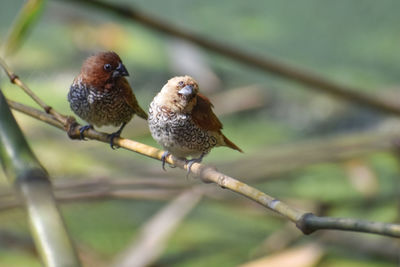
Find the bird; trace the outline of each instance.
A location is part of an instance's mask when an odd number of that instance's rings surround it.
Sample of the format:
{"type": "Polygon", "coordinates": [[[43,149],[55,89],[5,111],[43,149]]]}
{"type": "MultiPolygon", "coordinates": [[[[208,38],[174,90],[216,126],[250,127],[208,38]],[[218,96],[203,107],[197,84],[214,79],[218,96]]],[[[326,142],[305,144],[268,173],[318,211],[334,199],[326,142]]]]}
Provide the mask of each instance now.
{"type": "Polygon", "coordinates": [[[238,151],[243,152],[240,148],[227,138],[222,132],[223,125],[212,110],[213,106],[209,99],[200,93],[198,84],[191,76],[178,76],[170,79],[162,88],[150,104],[148,122],[150,131],[153,138],[163,147],[165,151],[162,156],[162,167],[165,171],[165,161],[167,156],[171,154],[176,157],[185,159],[188,163],[187,169],[189,174],[191,165],[195,162],[201,162],[204,156],[210,152],[212,148],[220,146],[225,146],[238,151]],[[187,160],[186,157],[191,157],[191,160],[187,160]]]}
{"type": "Polygon", "coordinates": [[[84,139],[83,133],[94,126],[99,127],[104,125],[121,126],[116,132],[109,134],[110,145],[114,150],[113,139],[120,136],[123,129],[132,118],[136,114],[147,121],[148,116],[144,110],[140,107],[129,83],[125,76],[130,76],[118,54],[112,51],[106,51],[104,52],[99,52],[89,57],[83,62],[80,73],[75,77],[68,93],[68,100],[72,111],[82,119],[86,121],[88,125],[80,127],[80,138],[84,139]]]}

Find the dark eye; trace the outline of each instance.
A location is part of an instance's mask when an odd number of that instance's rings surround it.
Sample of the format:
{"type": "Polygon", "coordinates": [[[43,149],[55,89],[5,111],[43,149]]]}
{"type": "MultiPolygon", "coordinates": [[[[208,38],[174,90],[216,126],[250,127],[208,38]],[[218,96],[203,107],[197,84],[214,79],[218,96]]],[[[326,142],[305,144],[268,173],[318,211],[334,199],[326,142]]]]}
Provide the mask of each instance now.
{"type": "Polygon", "coordinates": [[[105,63],[104,68],[106,71],[110,71],[111,69],[111,65],[110,64],[106,64],[105,63]]]}
{"type": "Polygon", "coordinates": [[[184,84],[183,80],[182,82],[181,80],[178,84],[179,86],[183,86],[184,84]]]}

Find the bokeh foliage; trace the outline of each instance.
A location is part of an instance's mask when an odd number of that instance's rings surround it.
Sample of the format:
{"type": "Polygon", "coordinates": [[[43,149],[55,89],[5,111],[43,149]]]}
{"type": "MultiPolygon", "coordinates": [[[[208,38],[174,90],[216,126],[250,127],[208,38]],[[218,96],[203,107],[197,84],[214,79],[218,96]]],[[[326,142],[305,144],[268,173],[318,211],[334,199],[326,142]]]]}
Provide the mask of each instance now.
{"type": "MultiPolygon", "coordinates": [[[[125,2],[187,29],[261,55],[271,55],[278,59],[309,69],[336,81],[361,88],[366,92],[391,97],[398,97],[399,74],[399,1],[324,1],[310,0],[298,2],[288,1],[183,1],[138,0],[125,2]]],[[[132,75],[130,81],[142,106],[146,106],[169,77],[176,74],[170,67],[170,41],[168,37],[156,34],[127,21],[64,1],[49,1],[40,19],[18,52],[10,58],[13,67],[46,103],[67,114],[71,114],[66,99],[67,90],[83,59],[96,49],[111,49],[119,52],[132,75]]],[[[343,104],[312,91],[301,90],[302,86],[259,72],[216,55],[204,52],[204,58],[222,81],[221,91],[254,84],[264,89],[266,104],[264,108],[221,117],[225,133],[246,151],[244,155],[220,148],[213,151],[205,160],[230,175],[229,163],[261,151],[268,153],[269,147],[328,136],[334,137],[352,132],[372,130],[381,125],[397,126],[398,122],[367,110],[343,104]]],[[[364,156],[353,161],[323,163],[274,176],[270,179],[258,177],[256,187],[279,198],[292,200],[294,205],[306,209],[322,204],[329,216],[355,217],[378,221],[395,222],[399,220],[397,199],[399,166],[396,156],[386,151],[364,156]],[[355,166],[364,167],[372,173],[374,190],[367,195],[353,184],[349,172],[355,166]]],[[[227,194],[230,201],[206,199],[189,216],[174,235],[159,263],[176,266],[233,266],[251,260],[263,240],[284,226],[283,220],[237,196],[227,194]]],[[[112,152],[107,146],[93,142],[72,142],[61,132],[17,113],[18,120],[41,161],[56,180],[103,177],[128,178],[163,176],[159,163],[121,150],[112,152]]],[[[99,201],[63,205],[63,211],[74,240],[99,258],[109,260],[125,247],[141,225],[166,203],[161,201],[99,201]]],[[[369,254],[356,252],[350,253],[348,249],[333,245],[326,249],[326,255],[319,266],[393,266],[392,261],[369,254]]],[[[37,262],[30,252],[0,241],[4,257],[0,257],[0,265],[33,266],[37,262]]],[[[0,230],[20,236],[28,236],[23,213],[12,210],[0,213],[0,230]]],[[[0,8],[0,37],[4,41],[24,1],[7,1],[0,8]]],[[[128,126],[124,134],[128,137],[156,146],[141,121],[135,119],[128,126]]],[[[32,105],[31,101],[2,75],[0,84],[8,97],[32,105]]],[[[298,238],[296,245],[315,241],[316,236],[298,238]]],[[[168,169],[168,177],[175,175],[185,180],[183,172],[168,169]]],[[[346,238],[358,238],[361,234],[348,234],[346,238]]],[[[375,242],[376,237],[365,236],[369,242],[375,242]]],[[[201,182],[190,179],[186,183],[196,184],[201,182]]],[[[217,193],[227,195],[222,189],[217,193]]]]}

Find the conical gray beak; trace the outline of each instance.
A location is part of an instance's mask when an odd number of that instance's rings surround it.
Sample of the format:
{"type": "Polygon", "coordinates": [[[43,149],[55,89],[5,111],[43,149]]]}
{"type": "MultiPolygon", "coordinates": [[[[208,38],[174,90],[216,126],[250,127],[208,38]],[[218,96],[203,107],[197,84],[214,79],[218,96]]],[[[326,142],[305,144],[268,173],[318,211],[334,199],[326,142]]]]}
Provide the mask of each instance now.
{"type": "Polygon", "coordinates": [[[113,77],[129,76],[129,74],[125,66],[121,63],[120,62],[118,66],[113,73],[113,77]]]}
{"type": "Polygon", "coordinates": [[[183,95],[188,96],[193,94],[193,86],[191,85],[186,85],[186,86],[182,88],[182,89],[178,91],[178,93],[183,95]]]}

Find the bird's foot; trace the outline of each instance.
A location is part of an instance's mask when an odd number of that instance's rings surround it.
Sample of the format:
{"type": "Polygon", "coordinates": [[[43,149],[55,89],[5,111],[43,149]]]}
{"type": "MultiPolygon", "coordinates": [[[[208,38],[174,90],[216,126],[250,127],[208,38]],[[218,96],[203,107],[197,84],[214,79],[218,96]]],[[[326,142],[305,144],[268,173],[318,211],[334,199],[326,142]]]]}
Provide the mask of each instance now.
{"type": "MultiPolygon", "coordinates": [[[[110,139],[110,145],[112,149],[115,149],[115,147],[113,143],[114,138],[119,137],[120,137],[122,131],[126,125],[126,122],[122,124],[118,131],[115,132],[108,135],[110,136],[108,136],[110,139]]],[[[119,146],[116,147],[119,148],[119,146]]]]}
{"type": "Polygon", "coordinates": [[[114,146],[114,138],[120,137],[121,131],[117,131],[115,132],[108,135],[108,136],[110,140],[110,144],[109,142],[111,148],[114,150],[117,148],[119,148],[119,146],[114,146]]]}
{"type": "Polygon", "coordinates": [[[195,158],[190,160],[186,160],[187,166],[187,171],[186,178],[188,178],[191,171],[191,168],[194,163],[201,163],[202,160],[205,155],[205,152],[204,154],[203,152],[199,158],[195,158]]]}
{"type": "Polygon", "coordinates": [[[168,151],[164,151],[164,153],[163,153],[161,158],[162,164],[162,168],[165,172],[166,171],[165,167],[166,159],[170,154],[168,151]]]}
{"type": "Polygon", "coordinates": [[[87,130],[92,129],[94,129],[92,125],[85,125],[79,128],[80,135],[80,139],[82,140],[86,140],[84,136],[84,132],[87,130]]]}

